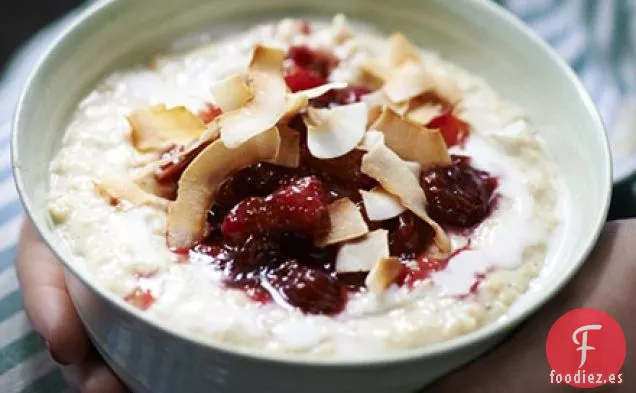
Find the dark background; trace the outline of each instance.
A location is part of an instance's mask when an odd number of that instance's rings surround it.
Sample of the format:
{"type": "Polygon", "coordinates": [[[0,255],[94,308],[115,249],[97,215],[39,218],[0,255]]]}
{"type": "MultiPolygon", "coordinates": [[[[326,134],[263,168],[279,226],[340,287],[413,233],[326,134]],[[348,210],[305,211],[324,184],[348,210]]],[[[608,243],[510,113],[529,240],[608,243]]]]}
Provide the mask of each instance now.
{"type": "Polygon", "coordinates": [[[11,54],[24,42],[31,36],[40,29],[61,16],[69,10],[83,2],[79,0],[42,0],[38,1],[20,0],[0,0],[2,8],[0,11],[0,70],[3,68],[11,54]]]}
{"type": "MultiPolygon", "coordinates": [[[[83,2],[79,0],[42,0],[36,1],[30,0],[0,0],[2,7],[0,14],[0,71],[2,70],[11,54],[23,43],[40,29],[83,2]]],[[[614,187],[614,194],[610,208],[609,219],[615,219],[629,217],[636,217],[636,176],[632,176],[629,180],[614,187]]],[[[589,187],[595,187],[591,183],[589,187]]]]}

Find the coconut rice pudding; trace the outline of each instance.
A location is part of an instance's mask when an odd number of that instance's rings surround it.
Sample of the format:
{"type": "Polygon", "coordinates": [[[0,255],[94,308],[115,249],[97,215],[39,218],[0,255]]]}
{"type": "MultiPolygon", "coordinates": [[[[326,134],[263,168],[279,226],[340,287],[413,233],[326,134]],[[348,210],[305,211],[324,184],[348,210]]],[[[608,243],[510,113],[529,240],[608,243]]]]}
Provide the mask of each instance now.
{"type": "Polygon", "coordinates": [[[467,333],[501,317],[542,270],[551,237],[560,224],[557,189],[558,176],[537,135],[518,109],[502,100],[487,83],[434,54],[414,47],[400,32],[385,37],[350,24],[340,15],[330,23],[289,19],[265,25],[220,41],[205,36],[152,58],[147,65],[110,74],[78,106],[51,167],[49,207],[57,232],[71,249],[75,266],[86,271],[93,281],[163,324],[208,342],[221,341],[265,351],[337,358],[364,358],[419,347],[467,333]]]}

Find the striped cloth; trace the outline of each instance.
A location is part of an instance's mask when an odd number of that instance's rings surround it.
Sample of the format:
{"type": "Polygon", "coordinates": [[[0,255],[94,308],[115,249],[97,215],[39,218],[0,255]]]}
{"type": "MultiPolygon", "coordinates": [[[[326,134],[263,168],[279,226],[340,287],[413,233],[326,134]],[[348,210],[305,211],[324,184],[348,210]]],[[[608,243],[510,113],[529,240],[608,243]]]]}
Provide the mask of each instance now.
{"type": "MultiPolygon", "coordinates": [[[[636,0],[494,0],[511,10],[527,23],[557,50],[578,73],[597,104],[617,146],[614,152],[616,161],[632,159],[628,155],[636,150],[636,105],[630,97],[635,94],[636,72],[636,0]]],[[[30,328],[22,306],[13,265],[16,241],[22,218],[21,208],[17,200],[11,175],[9,159],[8,122],[19,90],[33,61],[54,32],[61,23],[40,34],[18,57],[9,68],[0,90],[0,393],[59,393],[67,390],[62,378],[47,354],[41,340],[30,328]]]]}

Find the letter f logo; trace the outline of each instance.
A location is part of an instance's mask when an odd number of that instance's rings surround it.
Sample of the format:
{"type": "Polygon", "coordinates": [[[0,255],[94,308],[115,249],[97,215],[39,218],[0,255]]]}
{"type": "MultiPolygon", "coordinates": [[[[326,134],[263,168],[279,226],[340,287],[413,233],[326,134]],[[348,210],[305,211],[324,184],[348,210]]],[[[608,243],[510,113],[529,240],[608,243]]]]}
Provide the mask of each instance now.
{"type": "Polygon", "coordinates": [[[577,349],[577,351],[581,351],[581,361],[579,367],[579,369],[585,364],[588,351],[595,350],[596,348],[587,345],[588,341],[588,331],[593,330],[600,330],[602,327],[602,325],[585,325],[575,330],[572,336],[572,339],[575,344],[580,345],[577,349]],[[577,337],[579,333],[582,333],[582,339],[580,343],[577,337]]]}

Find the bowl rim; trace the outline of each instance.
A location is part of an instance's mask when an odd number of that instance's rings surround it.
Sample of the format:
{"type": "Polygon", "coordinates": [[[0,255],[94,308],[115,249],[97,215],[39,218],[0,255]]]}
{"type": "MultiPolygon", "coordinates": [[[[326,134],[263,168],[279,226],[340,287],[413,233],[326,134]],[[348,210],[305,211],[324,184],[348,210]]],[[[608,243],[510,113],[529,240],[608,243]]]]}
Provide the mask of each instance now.
{"type": "Polygon", "coordinates": [[[47,245],[64,266],[69,271],[97,296],[121,313],[127,314],[173,339],[184,340],[189,344],[220,352],[227,356],[238,357],[246,361],[266,362],[292,366],[356,368],[362,366],[380,366],[431,358],[461,350],[485,341],[497,339],[524,321],[557,294],[579,271],[595,245],[607,217],[612,189],[612,163],[607,132],[599,112],[579,79],[571,68],[549,45],[513,14],[494,2],[482,0],[468,0],[463,6],[469,5],[498,18],[524,35],[526,39],[537,45],[557,66],[575,88],[582,104],[595,124],[595,129],[602,133],[602,158],[604,177],[602,188],[603,202],[594,218],[594,230],[588,233],[587,246],[578,248],[570,259],[574,261],[551,288],[537,295],[513,318],[502,318],[460,336],[421,347],[383,355],[367,359],[313,358],[294,354],[265,352],[216,340],[207,340],[193,336],[166,323],[139,311],[94,282],[63,258],[60,250],[53,246],[53,233],[44,224],[34,220],[35,214],[30,196],[26,194],[20,166],[17,159],[18,132],[22,127],[23,118],[28,112],[26,101],[28,93],[44,66],[58,46],[62,45],[77,29],[90,23],[108,8],[117,6],[124,0],[99,0],[84,9],[60,31],[40,57],[22,89],[12,122],[11,149],[12,170],[18,194],[28,216],[47,245]]]}

